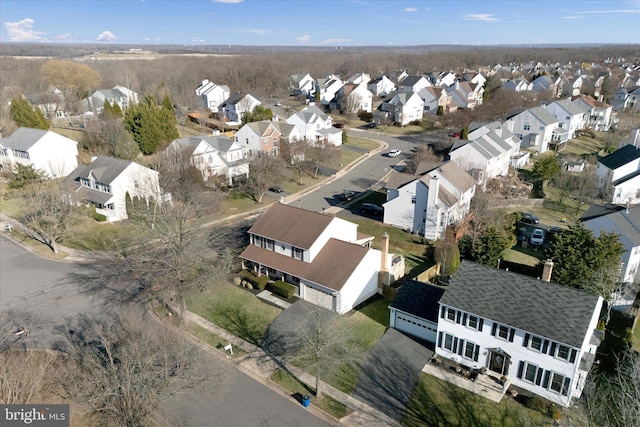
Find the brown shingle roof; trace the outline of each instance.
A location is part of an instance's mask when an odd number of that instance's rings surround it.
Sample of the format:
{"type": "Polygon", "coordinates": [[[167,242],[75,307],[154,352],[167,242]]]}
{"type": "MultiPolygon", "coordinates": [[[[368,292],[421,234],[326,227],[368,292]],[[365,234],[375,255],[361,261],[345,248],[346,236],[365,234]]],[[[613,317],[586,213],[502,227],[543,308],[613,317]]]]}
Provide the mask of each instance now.
{"type": "Polygon", "coordinates": [[[289,274],[337,291],[341,290],[370,249],[359,245],[341,241],[331,238],[311,263],[304,262],[251,244],[241,253],[240,257],[289,274]]]}
{"type": "Polygon", "coordinates": [[[248,232],[265,237],[303,249],[309,249],[334,218],[334,217],[275,202],[257,221],[248,232]]]}

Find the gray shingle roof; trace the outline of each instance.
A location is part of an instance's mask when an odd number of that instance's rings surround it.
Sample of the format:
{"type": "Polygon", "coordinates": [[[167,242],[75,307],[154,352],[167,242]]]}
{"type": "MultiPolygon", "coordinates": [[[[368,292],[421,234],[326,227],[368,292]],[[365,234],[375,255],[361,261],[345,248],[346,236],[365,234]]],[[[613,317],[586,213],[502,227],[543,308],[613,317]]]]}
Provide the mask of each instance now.
{"type": "Polygon", "coordinates": [[[589,323],[598,302],[598,297],[583,291],[478,264],[464,260],[456,272],[439,303],[456,308],[513,327],[575,347],[580,347],[588,331],[589,323]]]}
{"type": "Polygon", "coordinates": [[[123,172],[128,167],[133,163],[130,161],[124,160],[111,157],[99,156],[88,165],[82,165],[77,167],[68,177],[74,180],[79,177],[86,178],[92,173],[98,181],[105,184],[109,184],[123,172]]]}
{"type": "Polygon", "coordinates": [[[623,236],[631,242],[635,246],[640,246],[640,205],[631,207],[628,210],[622,207],[618,209],[608,209],[604,206],[601,210],[602,214],[597,216],[592,215],[588,218],[584,219],[590,210],[586,212],[580,220],[582,222],[587,223],[587,228],[589,228],[588,222],[593,219],[606,216],[612,225],[612,231],[621,236],[623,236]]]}
{"type": "Polygon", "coordinates": [[[3,139],[2,142],[5,147],[21,151],[27,151],[49,132],[45,130],[21,127],[8,137],[3,139]]]}
{"type": "Polygon", "coordinates": [[[559,122],[558,121],[555,116],[554,116],[549,112],[542,107],[535,107],[528,110],[529,112],[546,126],[559,122]]]}
{"type": "Polygon", "coordinates": [[[445,288],[422,282],[410,280],[404,282],[393,301],[389,305],[389,306],[424,319],[434,322],[438,322],[438,313],[439,307],[438,303],[445,291],[445,288]]]}

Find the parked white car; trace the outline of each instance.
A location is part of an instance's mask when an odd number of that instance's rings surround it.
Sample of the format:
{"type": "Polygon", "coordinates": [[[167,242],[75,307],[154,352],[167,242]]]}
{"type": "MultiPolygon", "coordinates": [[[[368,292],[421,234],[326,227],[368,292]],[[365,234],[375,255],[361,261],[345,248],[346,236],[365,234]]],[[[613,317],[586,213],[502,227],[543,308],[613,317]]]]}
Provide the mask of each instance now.
{"type": "Polygon", "coordinates": [[[391,149],[387,154],[388,157],[398,157],[396,156],[400,155],[401,151],[400,149],[391,149]]]}
{"type": "Polygon", "coordinates": [[[544,242],[545,237],[545,233],[543,229],[536,228],[532,233],[530,240],[530,244],[533,246],[541,246],[544,242]]]}

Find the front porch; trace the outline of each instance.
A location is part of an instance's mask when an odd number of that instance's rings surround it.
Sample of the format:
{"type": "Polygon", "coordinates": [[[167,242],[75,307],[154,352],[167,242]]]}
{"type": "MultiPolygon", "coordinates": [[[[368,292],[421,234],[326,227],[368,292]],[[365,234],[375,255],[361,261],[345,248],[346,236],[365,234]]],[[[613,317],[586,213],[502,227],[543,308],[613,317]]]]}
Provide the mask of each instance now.
{"type": "Polygon", "coordinates": [[[502,382],[498,374],[489,370],[470,369],[449,360],[435,356],[423,367],[422,372],[426,373],[437,378],[498,403],[501,401],[510,385],[508,377],[502,382]]]}

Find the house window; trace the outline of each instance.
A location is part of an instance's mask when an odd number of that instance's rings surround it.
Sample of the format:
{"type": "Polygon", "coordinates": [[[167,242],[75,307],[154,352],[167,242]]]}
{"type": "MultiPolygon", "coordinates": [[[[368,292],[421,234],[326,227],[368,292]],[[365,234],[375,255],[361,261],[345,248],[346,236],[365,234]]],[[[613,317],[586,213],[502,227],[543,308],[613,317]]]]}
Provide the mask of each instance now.
{"type": "Polygon", "coordinates": [[[262,237],[258,236],[254,236],[254,245],[262,247],[262,237]]]}
{"type": "Polygon", "coordinates": [[[456,321],[455,320],[456,311],[452,309],[448,309],[447,312],[447,319],[452,321],[456,321]]]}
{"type": "Polygon", "coordinates": [[[472,359],[474,358],[474,351],[476,346],[474,343],[466,341],[468,342],[465,343],[464,356],[465,358],[472,359]]]}
{"type": "Polygon", "coordinates": [[[444,344],[444,348],[450,351],[453,351],[453,336],[448,334],[445,334],[444,344]]]}
{"type": "Polygon", "coordinates": [[[535,381],[536,375],[538,368],[537,366],[531,364],[527,364],[527,365],[524,378],[525,380],[534,383],[535,381]]]}
{"type": "Polygon", "coordinates": [[[411,203],[415,204],[416,202],[416,196],[412,196],[411,201],[411,203]]]}
{"type": "Polygon", "coordinates": [[[475,316],[469,316],[467,326],[473,329],[476,329],[477,331],[478,325],[478,318],[475,316]]]}
{"type": "Polygon", "coordinates": [[[566,360],[569,360],[570,351],[569,347],[563,345],[559,345],[558,348],[556,356],[559,358],[566,360]]]}
{"type": "Polygon", "coordinates": [[[503,339],[507,340],[509,335],[509,328],[505,326],[501,325],[498,327],[497,336],[503,339]]]}
{"type": "Polygon", "coordinates": [[[530,124],[525,124],[524,126],[523,124],[523,128],[525,131],[529,131],[531,128],[530,124]]]}
{"type": "Polygon", "coordinates": [[[529,345],[531,349],[533,349],[537,351],[541,351],[542,347],[542,342],[543,342],[542,338],[536,336],[532,336],[531,338],[530,345],[529,345]]]}
{"type": "Polygon", "coordinates": [[[262,247],[267,249],[272,250],[274,249],[274,241],[271,239],[264,238],[262,241],[262,247]]]}
{"type": "Polygon", "coordinates": [[[302,260],[303,254],[303,250],[299,248],[293,247],[293,257],[296,259],[302,260]]]}
{"type": "Polygon", "coordinates": [[[569,379],[557,373],[553,373],[551,378],[550,389],[554,391],[563,395],[567,395],[570,381],[569,379]]]}
{"type": "Polygon", "coordinates": [[[135,188],[139,188],[139,184],[138,180],[134,180],[134,186],[135,188]]]}

